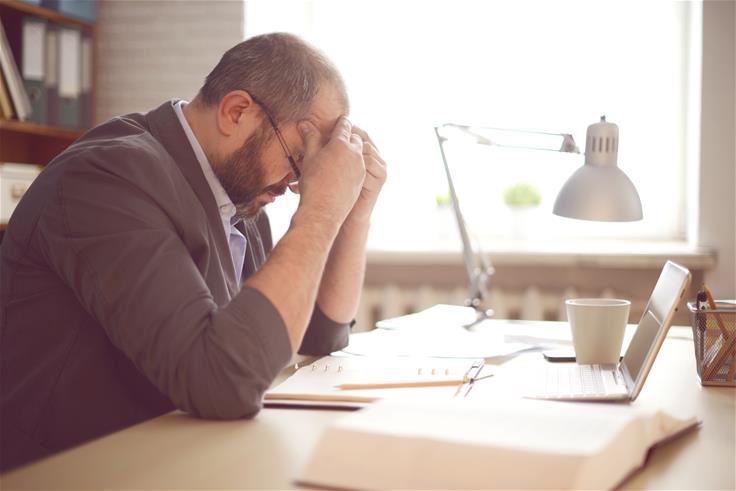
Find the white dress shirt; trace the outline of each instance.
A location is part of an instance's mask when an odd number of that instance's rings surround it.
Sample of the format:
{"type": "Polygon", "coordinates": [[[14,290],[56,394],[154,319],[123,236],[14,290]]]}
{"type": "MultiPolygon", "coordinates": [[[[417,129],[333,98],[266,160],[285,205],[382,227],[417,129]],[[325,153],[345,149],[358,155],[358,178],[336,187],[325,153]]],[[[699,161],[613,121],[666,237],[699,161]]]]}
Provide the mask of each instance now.
{"type": "Polygon", "coordinates": [[[214,172],[203,150],[186,119],[183,110],[188,102],[182,100],[174,105],[175,111],[204,174],[206,180],[215,198],[219,211],[225,235],[228,242],[238,284],[241,279],[247,243],[245,236],[235,227],[239,220],[235,217],[236,209],[214,172]]]}

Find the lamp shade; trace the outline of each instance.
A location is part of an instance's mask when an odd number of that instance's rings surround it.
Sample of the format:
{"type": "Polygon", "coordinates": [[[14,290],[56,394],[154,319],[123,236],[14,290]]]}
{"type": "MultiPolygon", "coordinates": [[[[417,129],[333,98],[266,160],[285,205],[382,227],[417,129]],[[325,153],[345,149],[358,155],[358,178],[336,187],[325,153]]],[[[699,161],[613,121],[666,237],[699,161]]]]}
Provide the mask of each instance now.
{"type": "Polygon", "coordinates": [[[617,166],[618,128],[615,124],[606,122],[603,115],[601,122],[590,125],[587,132],[586,142],[585,163],[566,182],[559,193],[554,205],[553,213],[562,217],[599,221],[634,221],[642,219],[642,208],[639,196],[632,182],[617,166]]]}

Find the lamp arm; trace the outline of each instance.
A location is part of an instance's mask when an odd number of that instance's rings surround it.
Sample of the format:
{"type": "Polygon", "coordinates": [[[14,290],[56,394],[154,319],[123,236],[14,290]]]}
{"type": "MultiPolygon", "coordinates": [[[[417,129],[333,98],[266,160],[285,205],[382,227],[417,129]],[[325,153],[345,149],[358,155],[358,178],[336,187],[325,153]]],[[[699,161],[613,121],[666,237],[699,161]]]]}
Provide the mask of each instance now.
{"type": "Polygon", "coordinates": [[[445,123],[440,127],[454,128],[461,131],[474,138],[477,144],[491,146],[529,150],[538,150],[569,153],[581,153],[571,133],[557,133],[490,127],[474,127],[452,123],[445,123]],[[559,147],[531,145],[526,145],[504,143],[491,138],[476,131],[474,128],[495,132],[498,134],[507,134],[540,135],[550,137],[561,138],[559,147]]]}
{"type": "Polygon", "coordinates": [[[468,278],[470,285],[470,295],[468,301],[469,305],[478,309],[485,295],[487,282],[491,268],[483,264],[479,266],[473,252],[463,217],[461,211],[450,170],[447,161],[444,149],[444,143],[447,139],[440,135],[439,127],[434,127],[434,129],[438,142],[449,187],[451,200],[462,243],[463,251],[463,257],[468,278]]]}

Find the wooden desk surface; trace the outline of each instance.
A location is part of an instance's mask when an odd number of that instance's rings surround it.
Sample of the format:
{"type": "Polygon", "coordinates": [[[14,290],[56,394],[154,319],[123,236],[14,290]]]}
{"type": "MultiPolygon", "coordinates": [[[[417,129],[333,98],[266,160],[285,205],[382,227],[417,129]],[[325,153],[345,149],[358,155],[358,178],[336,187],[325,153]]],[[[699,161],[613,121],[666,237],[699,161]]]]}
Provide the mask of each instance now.
{"type": "MultiPolygon", "coordinates": [[[[2,489],[281,489],[294,488],[293,478],[305,463],[322,430],[346,412],[339,411],[266,408],[253,420],[231,421],[207,421],[195,419],[178,412],[171,413],[51,457],[2,476],[2,489]]],[[[699,386],[694,363],[694,352],[689,328],[672,328],[641,394],[634,404],[671,407],[682,406],[695,412],[704,421],[701,429],[653,450],[645,468],[631,476],[623,486],[628,489],[736,489],[736,389],[699,386]]],[[[541,358],[540,353],[530,353],[522,356],[541,358]]]]}

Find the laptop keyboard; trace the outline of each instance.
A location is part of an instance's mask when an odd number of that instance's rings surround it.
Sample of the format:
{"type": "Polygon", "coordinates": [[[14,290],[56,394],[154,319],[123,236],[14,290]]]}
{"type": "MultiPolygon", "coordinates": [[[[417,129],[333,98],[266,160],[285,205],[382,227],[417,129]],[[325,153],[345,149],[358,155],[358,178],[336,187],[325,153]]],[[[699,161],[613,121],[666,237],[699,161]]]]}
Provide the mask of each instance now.
{"type": "MultiPolygon", "coordinates": [[[[605,394],[606,390],[600,365],[561,365],[550,367],[545,371],[546,375],[546,380],[544,393],[552,397],[556,395],[561,397],[570,396],[596,396],[605,394]]],[[[612,373],[609,369],[608,374],[612,373]]],[[[613,375],[617,374],[614,370],[613,375]]]]}

